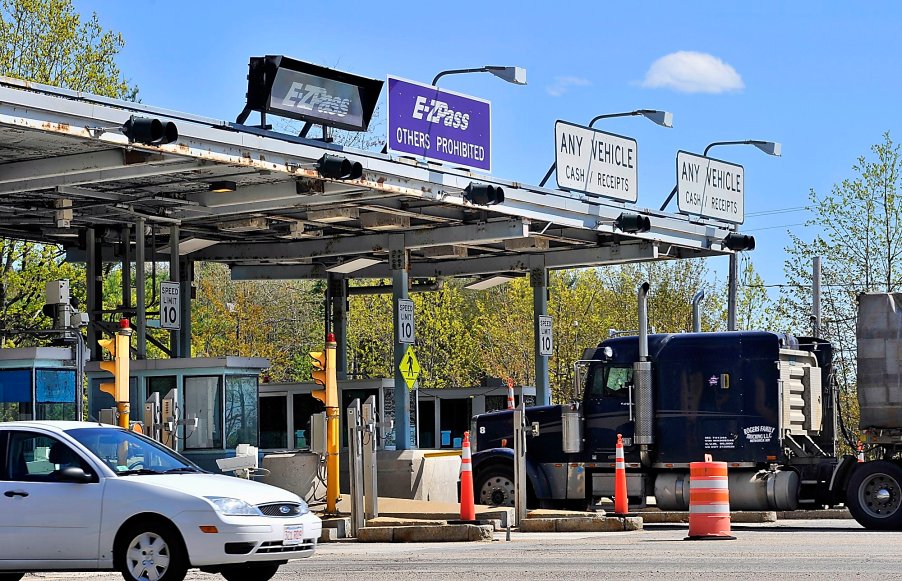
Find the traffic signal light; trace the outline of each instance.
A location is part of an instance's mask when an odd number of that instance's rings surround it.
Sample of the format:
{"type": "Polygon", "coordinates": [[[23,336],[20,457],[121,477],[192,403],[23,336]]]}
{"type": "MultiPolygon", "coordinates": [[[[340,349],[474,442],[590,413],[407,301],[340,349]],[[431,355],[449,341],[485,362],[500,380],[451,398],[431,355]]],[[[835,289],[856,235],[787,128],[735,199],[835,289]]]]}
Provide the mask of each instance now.
{"type": "Polygon", "coordinates": [[[309,352],[312,367],[311,376],[314,382],[324,388],[313,390],[310,394],[315,398],[320,400],[325,404],[327,400],[326,393],[327,365],[326,356],[326,352],[309,352]]]}
{"type": "Polygon", "coordinates": [[[464,190],[463,196],[465,200],[476,205],[480,205],[485,206],[498,204],[504,202],[504,193],[502,188],[485,184],[480,184],[470,183],[464,190]]]}
{"type": "Polygon", "coordinates": [[[107,371],[113,375],[113,382],[105,382],[100,384],[100,390],[111,395],[117,404],[119,414],[120,426],[128,428],[130,403],[129,386],[130,367],[129,362],[129,352],[131,331],[128,327],[128,320],[122,320],[122,329],[111,338],[99,340],[98,344],[110,353],[111,360],[99,362],[100,369],[107,371]]]}
{"type": "Polygon", "coordinates": [[[648,232],[652,226],[648,217],[639,214],[622,212],[614,222],[615,227],[626,233],[637,233],[648,232]]]}
{"type": "Polygon", "coordinates": [[[139,117],[133,115],[122,125],[122,133],[128,138],[130,142],[136,142],[148,145],[158,145],[172,143],[178,139],[178,131],[176,125],[171,122],[162,122],[158,119],[154,118],[139,117]]]}
{"type": "Polygon", "coordinates": [[[344,180],[361,178],[363,174],[362,164],[358,162],[352,162],[344,157],[325,154],[317,161],[317,169],[321,176],[326,178],[344,180]]]}
{"type": "Polygon", "coordinates": [[[723,242],[724,246],[734,251],[751,251],[755,249],[755,240],[754,236],[740,234],[734,232],[727,235],[723,242]]]}

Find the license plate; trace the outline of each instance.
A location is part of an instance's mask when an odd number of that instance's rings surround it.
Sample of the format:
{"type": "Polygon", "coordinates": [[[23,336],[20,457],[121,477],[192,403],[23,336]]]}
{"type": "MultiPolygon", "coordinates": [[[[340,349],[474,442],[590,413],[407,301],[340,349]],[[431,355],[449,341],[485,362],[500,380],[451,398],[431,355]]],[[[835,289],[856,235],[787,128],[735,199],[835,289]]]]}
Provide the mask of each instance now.
{"type": "Polygon", "coordinates": [[[283,545],[289,546],[301,544],[304,539],[304,525],[288,525],[284,526],[283,537],[283,545]]]}

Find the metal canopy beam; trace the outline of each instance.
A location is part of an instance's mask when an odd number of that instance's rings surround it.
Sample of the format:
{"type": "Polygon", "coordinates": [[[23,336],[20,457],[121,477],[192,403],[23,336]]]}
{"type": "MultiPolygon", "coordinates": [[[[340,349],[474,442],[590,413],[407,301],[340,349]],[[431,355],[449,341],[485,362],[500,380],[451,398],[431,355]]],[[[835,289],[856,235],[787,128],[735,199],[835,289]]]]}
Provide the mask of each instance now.
{"type": "Polygon", "coordinates": [[[494,222],[380,234],[369,234],[321,240],[307,240],[294,242],[253,244],[247,243],[224,243],[197,252],[193,258],[197,260],[229,261],[262,259],[275,260],[282,259],[334,257],[388,251],[390,237],[402,235],[406,249],[453,244],[494,242],[506,239],[529,236],[529,222],[520,218],[494,222]]]}
{"type": "MultiPolygon", "coordinates": [[[[0,184],[0,195],[56,188],[62,186],[73,186],[126,180],[127,179],[181,173],[194,169],[204,162],[197,160],[187,160],[175,158],[168,160],[164,163],[142,163],[97,170],[86,170],[69,174],[54,175],[24,179],[0,184]]],[[[48,162],[53,160],[40,160],[48,162]]]]}
{"type": "MultiPolygon", "coordinates": [[[[658,251],[658,245],[651,243],[640,243],[549,252],[545,253],[545,268],[558,269],[582,266],[601,266],[655,260],[666,257],[658,251]]],[[[410,267],[410,278],[432,278],[442,276],[474,276],[504,272],[528,272],[535,261],[537,254],[520,254],[431,262],[412,263],[410,267]]],[[[232,280],[282,280],[324,278],[326,274],[324,265],[237,264],[231,267],[232,280]]],[[[377,264],[353,274],[355,278],[388,278],[392,275],[387,264],[377,264]]]]}

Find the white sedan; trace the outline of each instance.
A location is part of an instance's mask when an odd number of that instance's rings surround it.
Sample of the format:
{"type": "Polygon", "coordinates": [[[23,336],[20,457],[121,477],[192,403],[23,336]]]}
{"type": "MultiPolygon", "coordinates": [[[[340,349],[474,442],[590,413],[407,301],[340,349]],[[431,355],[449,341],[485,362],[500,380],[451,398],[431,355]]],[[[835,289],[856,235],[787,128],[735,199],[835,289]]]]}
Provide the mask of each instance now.
{"type": "Polygon", "coordinates": [[[321,522],[298,496],[279,488],[229,476],[207,473],[172,450],[135,432],[94,422],[0,422],[0,581],[19,581],[25,572],[63,570],[119,570],[127,581],[181,581],[190,567],[221,574],[229,581],[267,581],[287,560],[312,556],[321,531],[321,522]]]}

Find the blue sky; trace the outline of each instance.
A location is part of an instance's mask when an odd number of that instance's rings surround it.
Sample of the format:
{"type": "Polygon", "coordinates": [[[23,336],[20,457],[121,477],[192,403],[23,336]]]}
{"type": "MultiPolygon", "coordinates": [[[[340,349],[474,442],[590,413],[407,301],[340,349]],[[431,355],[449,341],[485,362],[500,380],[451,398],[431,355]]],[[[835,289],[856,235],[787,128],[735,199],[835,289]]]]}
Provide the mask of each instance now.
{"type": "MultiPolygon", "coordinates": [[[[513,86],[486,74],[444,77],[441,87],[489,99],[493,105],[493,175],[536,185],[554,158],[553,126],[557,118],[585,125],[594,115],[648,108],[673,112],[674,129],[663,129],[639,117],[603,121],[595,127],[638,140],[639,207],[658,208],[675,183],[675,155],[679,149],[700,153],[711,141],[757,139],[781,142],[783,155],[777,159],[746,145],[713,149],[710,155],[745,166],[747,220],[741,230],[756,236],[758,247],[751,257],[769,285],[782,282],[787,228],[809,240],[815,230],[801,226],[809,215],[802,211],[754,216],[760,212],[806,206],[810,188],[823,192],[852,174],[852,164],[898,125],[901,3],[886,1],[862,2],[764,1],[748,2],[555,2],[459,1],[446,3],[397,1],[291,2],[275,0],[259,3],[195,0],[74,0],[79,12],[96,11],[102,25],[122,33],[127,43],[118,62],[147,104],[231,120],[242,110],[248,57],[277,53],[379,79],[388,74],[428,83],[439,70],[490,65],[517,65],[528,69],[528,86],[513,86]]],[[[727,259],[711,259],[708,264],[723,281],[727,259]]]]}

